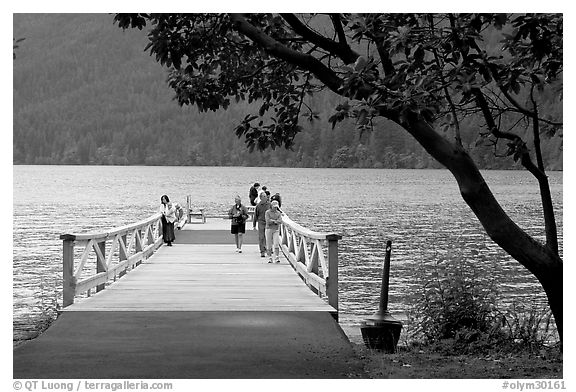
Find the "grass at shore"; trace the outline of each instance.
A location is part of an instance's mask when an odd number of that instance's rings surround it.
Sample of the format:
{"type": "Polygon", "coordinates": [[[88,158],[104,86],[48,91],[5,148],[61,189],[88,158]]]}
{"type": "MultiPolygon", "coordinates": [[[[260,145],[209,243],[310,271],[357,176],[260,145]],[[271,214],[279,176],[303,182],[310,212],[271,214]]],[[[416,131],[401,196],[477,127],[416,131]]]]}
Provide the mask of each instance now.
{"type": "Polygon", "coordinates": [[[549,379],[563,378],[563,361],[561,351],[557,348],[546,349],[536,353],[521,351],[517,353],[501,353],[457,355],[446,354],[433,347],[411,347],[399,346],[397,352],[393,354],[388,354],[381,351],[370,349],[361,344],[352,343],[357,354],[364,362],[367,375],[371,378],[380,379],[549,379]]]}

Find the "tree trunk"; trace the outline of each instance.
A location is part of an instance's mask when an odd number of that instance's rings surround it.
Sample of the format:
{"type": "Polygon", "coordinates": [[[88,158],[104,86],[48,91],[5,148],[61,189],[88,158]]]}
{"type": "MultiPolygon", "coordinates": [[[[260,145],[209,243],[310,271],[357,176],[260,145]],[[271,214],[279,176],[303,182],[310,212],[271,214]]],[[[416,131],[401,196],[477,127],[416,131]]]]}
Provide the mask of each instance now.
{"type": "Polygon", "coordinates": [[[449,142],[436,132],[427,122],[417,115],[411,115],[403,126],[426,150],[430,154],[450,171],[458,183],[462,197],[480,221],[490,238],[522,265],[530,271],[540,282],[545,292],[559,332],[561,340],[563,336],[563,263],[561,258],[550,248],[540,243],[530,236],[515,223],[510,218],[502,208],[487,185],[476,165],[466,151],[461,147],[449,142]]]}

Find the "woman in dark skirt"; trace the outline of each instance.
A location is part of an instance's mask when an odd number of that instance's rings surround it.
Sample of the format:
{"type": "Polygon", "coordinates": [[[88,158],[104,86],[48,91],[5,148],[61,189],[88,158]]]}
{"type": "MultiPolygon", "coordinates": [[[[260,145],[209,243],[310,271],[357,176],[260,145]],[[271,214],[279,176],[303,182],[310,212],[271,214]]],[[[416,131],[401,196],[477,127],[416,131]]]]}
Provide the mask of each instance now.
{"type": "Polygon", "coordinates": [[[245,223],[248,218],[248,214],[247,209],[241,202],[241,198],[237,195],[235,199],[235,203],[230,209],[228,213],[230,219],[232,220],[231,225],[231,233],[235,235],[236,251],[238,253],[242,253],[243,234],[245,233],[245,223]]]}
{"type": "Polygon", "coordinates": [[[172,242],[175,240],[174,227],[174,223],[176,220],[176,209],[169,199],[167,195],[162,195],[161,200],[160,212],[162,215],[161,219],[162,225],[162,230],[163,240],[168,246],[172,246],[172,242]]]}

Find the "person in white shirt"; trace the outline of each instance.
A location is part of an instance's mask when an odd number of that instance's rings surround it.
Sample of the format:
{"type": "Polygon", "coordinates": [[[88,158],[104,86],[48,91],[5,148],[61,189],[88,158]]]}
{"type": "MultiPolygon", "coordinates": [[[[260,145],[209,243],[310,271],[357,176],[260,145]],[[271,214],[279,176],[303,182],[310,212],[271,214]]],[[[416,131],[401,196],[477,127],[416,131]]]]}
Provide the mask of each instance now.
{"type": "Polygon", "coordinates": [[[176,220],[176,209],[169,199],[167,195],[163,195],[161,198],[161,205],[159,210],[162,215],[161,217],[163,241],[168,245],[166,246],[172,246],[172,242],[175,240],[174,227],[174,223],[176,220]]]}

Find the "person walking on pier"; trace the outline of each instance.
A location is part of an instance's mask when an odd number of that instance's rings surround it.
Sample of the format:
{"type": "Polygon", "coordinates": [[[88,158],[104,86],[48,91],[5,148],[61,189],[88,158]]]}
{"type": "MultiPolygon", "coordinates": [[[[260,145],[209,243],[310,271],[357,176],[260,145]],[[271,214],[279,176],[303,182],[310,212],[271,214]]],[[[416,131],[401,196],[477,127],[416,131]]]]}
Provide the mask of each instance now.
{"type": "Polygon", "coordinates": [[[267,252],[269,259],[268,263],[273,263],[272,252],[273,250],[274,254],[274,260],[277,264],[280,262],[279,255],[279,248],[280,244],[279,235],[279,228],[282,221],[282,217],[283,213],[279,210],[279,206],[277,201],[272,201],[270,209],[266,211],[265,215],[266,225],[266,238],[267,252]]]}
{"type": "Polygon", "coordinates": [[[259,248],[261,257],[265,257],[266,249],[266,219],[265,215],[266,211],[270,208],[270,203],[267,196],[264,192],[260,192],[260,201],[256,207],[254,212],[253,219],[253,229],[256,230],[256,226],[258,223],[258,228],[259,248]]]}
{"type": "Polygon", "coordinates": [[[245,233],[245,223],[248,218],[248,212],[246,207],[242,205],[240,196],[237,195],[235,199],[235,203],[230,209],[228,213],[230,219],[232,220],[231,225],[231,233],[235,235],[236,251],[238,253],[242,253],[243,234],[245,233]]]}
{"type": "Polygon", "coordinates": [[[270,197],[270,201],[272,201],[276,200],[278,203],[278,207],[281,208],[282,204],[281,197],[279,193],[278,192],[276,193],[270,197]]]}
{"type": "Polygon", "coordinates": [[[258,202],[259,191],[260,185],[257,181],[250,189],[249,192],[249,197],[250,203],[252,206],[256,206],[258,202]]]}
{"type": "Polygon", "coordinates": [[[162,195],[161,200],[160,213],[162,214],[161,218],[162,226],[162,230],[163,240],[168,246],[172,246],[172,242],[175,240],[174,227],[174,223],[176,220],[176,209],[169,199],[167,195],[162,195]]]}
{"type": "Polygon", "coordinates": [[[266,195],[269,201],[270,201],[270,192],[267,188],[266,186],[262,186],[261,191],[261,192],[265,192],[266,195]]]}

